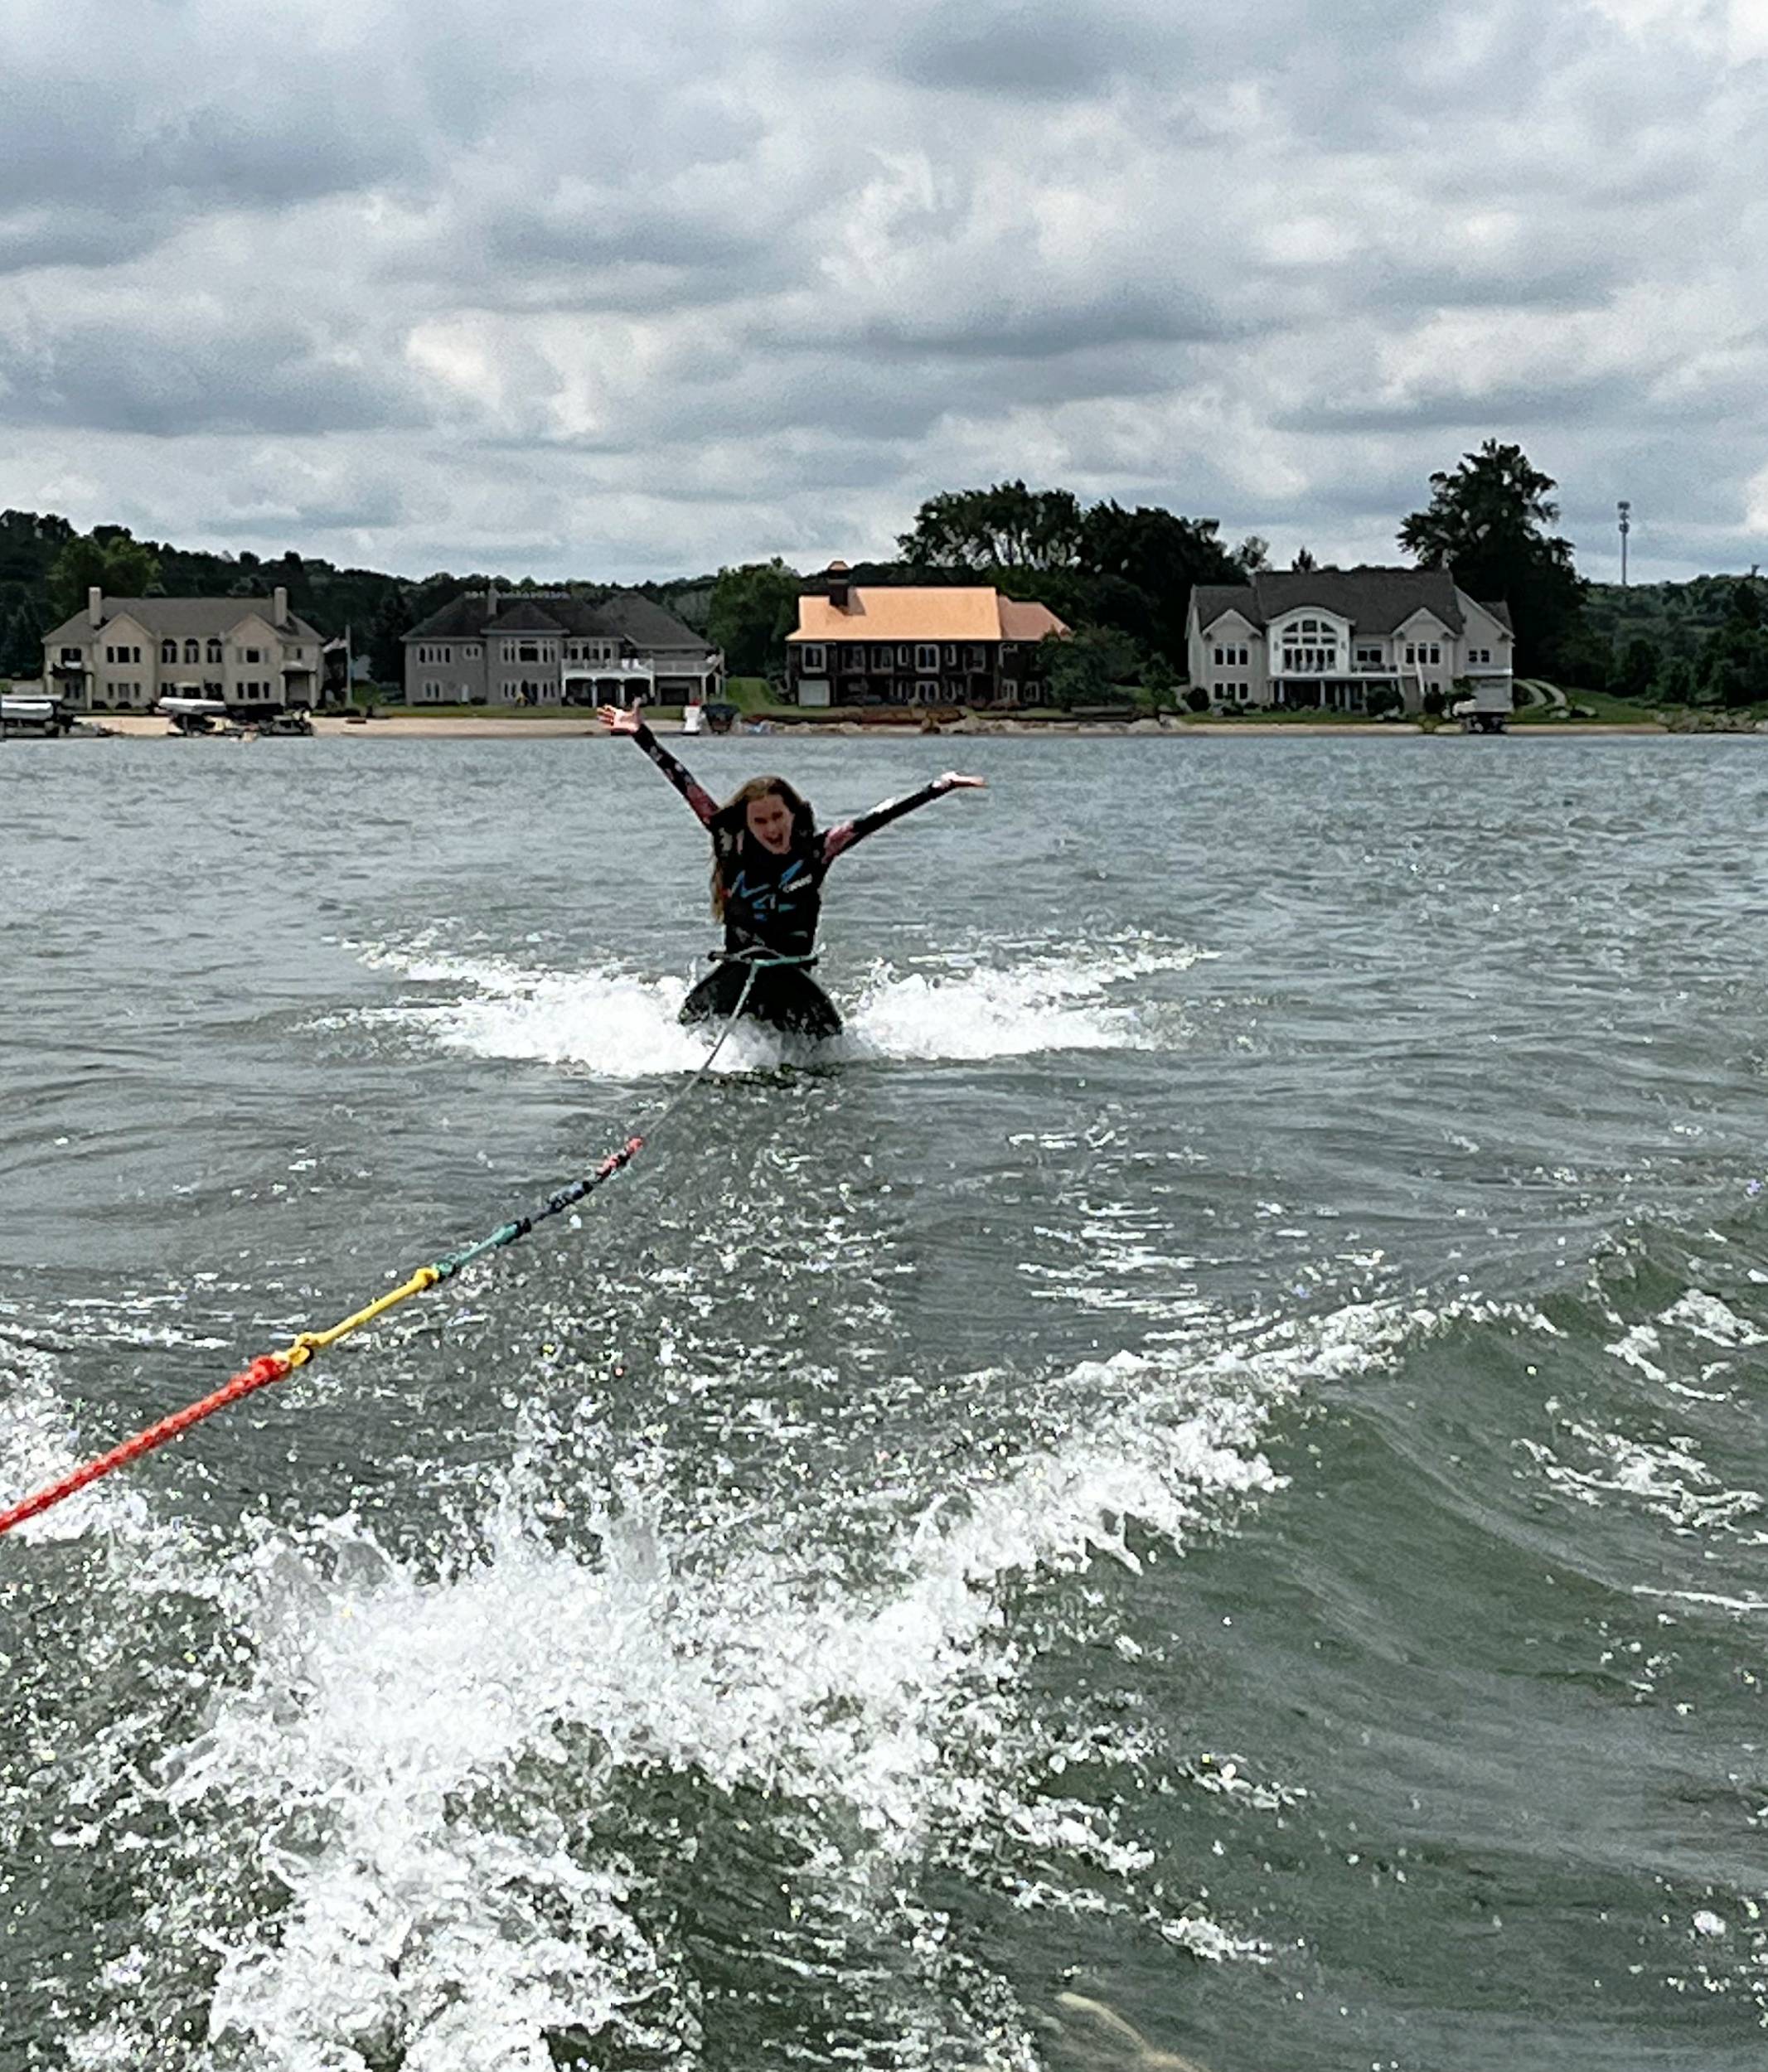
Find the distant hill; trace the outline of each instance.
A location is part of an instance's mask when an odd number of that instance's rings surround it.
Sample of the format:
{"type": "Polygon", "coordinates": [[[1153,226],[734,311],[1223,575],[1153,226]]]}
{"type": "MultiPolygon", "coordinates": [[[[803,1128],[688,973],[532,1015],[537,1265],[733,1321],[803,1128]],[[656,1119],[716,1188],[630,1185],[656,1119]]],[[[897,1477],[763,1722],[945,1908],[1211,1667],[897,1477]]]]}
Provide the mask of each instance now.
{"type": "Polygon", "coordinates": [[[1638,638],[1650,641],[1664,663],[1679,660],[1693,663],[1707,636],[1718,631],[1727,621],[1734,591],[1740,582],[1752,582],[1768,608],[1768,581],[1752,569],[1746,575],[1701,576],[1680,583],[1630,584],[1591,583],[1586,595],[1586,624],[1591,635],[1618,655],[1638,638]]]}

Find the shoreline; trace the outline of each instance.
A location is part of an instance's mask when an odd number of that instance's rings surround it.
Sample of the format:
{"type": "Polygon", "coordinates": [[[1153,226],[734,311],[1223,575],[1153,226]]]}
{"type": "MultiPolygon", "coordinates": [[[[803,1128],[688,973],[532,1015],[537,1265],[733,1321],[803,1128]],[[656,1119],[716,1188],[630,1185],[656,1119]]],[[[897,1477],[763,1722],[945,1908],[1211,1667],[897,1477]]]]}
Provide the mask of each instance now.
{"type": "MultiPolygon", "coordinates": [[[[1620,722],[1583,721],[1515,726],[1501,737],[1465,734],[1452,725],[1427,730],[1414,722],[1359,722],[1160,720],[1151,717],[1133,721],[1018,721],[1009,719],[975,719],[942,726],[938,736],[968,739],[996,737],[1118,738],[1184,739],[1189,737],[1378,740],[1390,738],[1513,739],[1575,737],[1759,738],[1732,729],[1670,729],[1650,720],[1620,722]]],[[[518,717],[488,714],[482,715],[385,715],[355,725],[336,715],[315,718],[313,735],[363,738],[613,738],[584,715],[518,717]]],[[[770,726],[768,737],[700,733],[700,739],[799,737],[903,741],[933,738],[916,726],[867,724],[855,721],[799,721],[770,726]]],[[[179,739],[164,719],[151,713],[90,715],[119,738],[179,739]]],[[[680,723],[654,723],[659,734],[681,735],[680,723]]]]}

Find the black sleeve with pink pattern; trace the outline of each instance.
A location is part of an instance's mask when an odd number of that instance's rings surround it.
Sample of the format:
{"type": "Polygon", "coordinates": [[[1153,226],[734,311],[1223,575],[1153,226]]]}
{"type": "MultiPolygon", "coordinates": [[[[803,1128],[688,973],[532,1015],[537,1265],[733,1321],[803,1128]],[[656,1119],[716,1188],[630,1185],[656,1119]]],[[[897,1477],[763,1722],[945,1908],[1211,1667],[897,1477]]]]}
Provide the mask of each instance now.
{"type": "Polygon", "coordinates": [[[633,733],[633,738],[682,796],[703,825],[710,827],[719,811],[715,801],[642,720],[633,733]]]}
{"type": "Polygon", "coordinates": [[[953,787],[942,777],[908,795],[884,801],[865,814],[830,827],[822,836],[824,861],[830,864],[847,850],[892,821],[947,794],[953,787]]]}

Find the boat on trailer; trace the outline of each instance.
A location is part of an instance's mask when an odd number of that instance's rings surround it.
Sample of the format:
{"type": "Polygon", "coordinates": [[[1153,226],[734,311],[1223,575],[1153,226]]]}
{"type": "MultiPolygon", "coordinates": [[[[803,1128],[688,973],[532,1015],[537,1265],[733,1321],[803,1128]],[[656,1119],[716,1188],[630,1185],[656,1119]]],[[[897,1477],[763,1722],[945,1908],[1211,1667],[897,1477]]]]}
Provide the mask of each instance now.
{"type": "Polygon", "coordinates": [[[211,698],[168,695],[161,697],[154,708],[156,714],[168,719],[172,732],[186,735],[209,734],[225,725],[229,718],[229,708],[224,700],[211,698]]]}
{"type": "Polygon", "coordinates": [[[71,731],[74,719],[58,699],[51,695],[8,693],[0,695],[0,736],[12,733],[50,736],[64,735],[71,731]]]}

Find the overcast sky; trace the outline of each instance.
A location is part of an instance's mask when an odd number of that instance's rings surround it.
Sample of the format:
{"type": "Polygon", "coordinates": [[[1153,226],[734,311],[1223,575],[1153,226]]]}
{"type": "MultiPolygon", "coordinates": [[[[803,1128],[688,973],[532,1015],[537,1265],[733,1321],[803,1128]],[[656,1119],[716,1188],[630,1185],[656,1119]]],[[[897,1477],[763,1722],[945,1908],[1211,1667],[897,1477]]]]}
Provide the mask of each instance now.
{"type": "Polygon", "coordinates": [[[392,568],[640,579],[780,554],[801,567],[888,551],[924,495],[1010,476],[1171,507],[1325,559],[1397,560],[1396,523],[1427,497],[1427,476],[1489,434],[1515,439],[1554,477],[1585,574],[1615,574],[1614,501],[1633,500],[1635,574],[1672,577],[1768,560],[1768,0],[831,0],[463,1],[5,0],[0,51],[0,501],[191,544],[392,568]]]}

